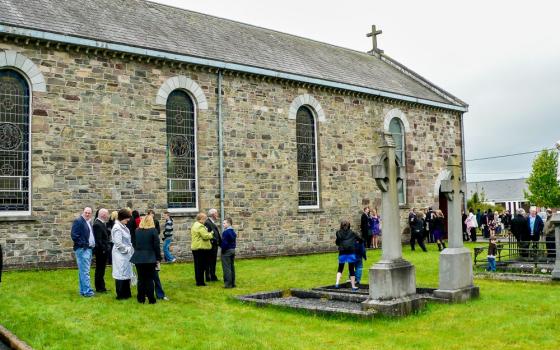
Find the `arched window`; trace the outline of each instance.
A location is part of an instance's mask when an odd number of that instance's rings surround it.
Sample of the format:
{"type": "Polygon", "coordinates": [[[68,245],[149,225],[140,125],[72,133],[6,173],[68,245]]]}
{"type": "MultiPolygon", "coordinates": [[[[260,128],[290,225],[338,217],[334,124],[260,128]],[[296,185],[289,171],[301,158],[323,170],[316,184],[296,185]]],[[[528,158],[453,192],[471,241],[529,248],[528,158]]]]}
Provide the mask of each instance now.
{"type": "Polygon", "coordinates": [[[0,213],[30,213],[30,122],[30,92],[28,83],[20,74],[12,70],[0,70],[0,213]]]}
{"type": "Polygon", "coordinates": [[[175,90],[169,94],[166,105],[167,156],[167,184],[168,206],[169,210],[197,210],[197,180],[196,157],[196,121],[193,101],[187,93],[181,90],[175,90]]]}
{"type": "MultiPolygon", "coordinates": [[[[403,168],[406,164],[405,153],[405,141],[404,128],[401,121],[397,118],[393,118],[390,122],[389,127],[389,131],[392,135],[396,146],[396,156],[400,163],[403,168]]],[[[405,196],[406,191],[405,186],[401,181],[398,185],[398,196],[399,204],[405,204],[406,197],[405,196]]]]}
{"type": "Polygon", "coordinates": [[[309,108],[302,106],[297,110],[296,121],[297,162],[299,191],[298,192],[298,203],[300,208],[319,208],[319,202],[318,168],[317,163],[317,142],[315,117],[309,108]]]}

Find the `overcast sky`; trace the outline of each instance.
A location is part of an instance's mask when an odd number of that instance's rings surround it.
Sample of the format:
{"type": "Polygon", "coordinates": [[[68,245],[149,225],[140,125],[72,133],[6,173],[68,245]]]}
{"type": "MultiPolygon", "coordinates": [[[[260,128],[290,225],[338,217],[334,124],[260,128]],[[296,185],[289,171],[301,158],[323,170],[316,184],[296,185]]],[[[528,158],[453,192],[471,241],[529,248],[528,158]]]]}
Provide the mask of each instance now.
{"type": "MultiPolygon", "coordinates": [[[[466,159],[538,150],[551,147],[560,137],[560,19],[560,3],[542,0],[524,1],[471,0],[467,1],[447,1],[431,0],[415,1],[339,0],[305,1],[285,0],[281,1],[227,0],[156,0],[158,2],[302,36],[365,52],[371,48],[371,39],[364,37],[374,23],[384,32],[378,39],[379,45],[389,55],[469,104],[469,111],[465,116],[466,159]]],[[[523,177],[529,174],[534,154],[486,161],[467,162],[467,176],[469,181],[523,177]]]]}

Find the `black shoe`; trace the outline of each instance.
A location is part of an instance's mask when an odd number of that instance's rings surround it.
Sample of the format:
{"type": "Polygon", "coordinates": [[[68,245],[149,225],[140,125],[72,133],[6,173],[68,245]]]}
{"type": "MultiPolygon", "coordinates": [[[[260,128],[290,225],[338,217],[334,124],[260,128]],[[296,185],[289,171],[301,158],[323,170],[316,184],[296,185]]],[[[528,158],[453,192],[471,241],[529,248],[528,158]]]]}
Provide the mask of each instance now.
{"type": "Polygon", "coordinates": [[[108,289],[104,289],[102,290],[96,290],[96,293],[106,293],[111,291],[108,289]]]}
{"type": "Polygon", "coordinates": [[[213,282],[219,281],[220,280],[216,277],[214,277],[210,280],[213,282]]]}
{"type": "Polygon", "coordinates": [[[200,287],[201,286],[206,286],[206,284],[196,284],[196,286],[200,287]]]}

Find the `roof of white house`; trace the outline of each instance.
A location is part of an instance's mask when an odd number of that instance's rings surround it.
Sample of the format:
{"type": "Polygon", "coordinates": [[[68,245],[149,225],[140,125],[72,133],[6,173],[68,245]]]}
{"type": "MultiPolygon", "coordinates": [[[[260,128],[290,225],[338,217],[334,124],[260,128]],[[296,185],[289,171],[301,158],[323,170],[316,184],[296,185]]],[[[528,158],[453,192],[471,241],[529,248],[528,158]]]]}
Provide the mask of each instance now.
{"type": "Polygon", "coordinates": [[[470,199],[475,192],[479,193],[483,192],[487,201],[492,202],[522,201],[526,201],[523,190],[528,191],[528,186],[526,182],[527,178],[522,178],[520,179],[511,179],[487,181],[475,182],[471,182],[467,183],[467,198],[470,199]]]}

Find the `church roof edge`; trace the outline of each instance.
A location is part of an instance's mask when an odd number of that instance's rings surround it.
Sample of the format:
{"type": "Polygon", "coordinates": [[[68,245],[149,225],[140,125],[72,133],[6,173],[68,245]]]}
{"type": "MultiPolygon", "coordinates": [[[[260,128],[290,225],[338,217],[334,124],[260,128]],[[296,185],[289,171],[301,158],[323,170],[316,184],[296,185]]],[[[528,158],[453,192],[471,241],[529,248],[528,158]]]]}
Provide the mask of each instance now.
{"type": "Polygon", "coordinates": [[[468,105],[386,55],[375,57],[362,52],[252,25],[142,0],[94,0],[83,6],[76,3],[59,0],[0,0],[0,6],[8,9],[0,14],[0,32],[46,40],[166,59],[281,78],[390,98],[463,112],[468,111],[468,105]],[[128,5],[134,9],[122,8],[124,13],[117,18],[106,18],[107,12],[123,6],[128,5]],[[152,28],[152,24],[162,19],[161,16],[169,16],[169,28],[152,28]],[[141,15],[150,23],[138,24],[136,18],[141,15]],[[103,18],[93,22],[92,18],[103,18]],[[196,33],[196,37],[185,35],[196,33]],[[105,10],[102,5],[110,8],[105,10]]]}

